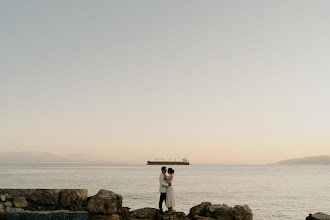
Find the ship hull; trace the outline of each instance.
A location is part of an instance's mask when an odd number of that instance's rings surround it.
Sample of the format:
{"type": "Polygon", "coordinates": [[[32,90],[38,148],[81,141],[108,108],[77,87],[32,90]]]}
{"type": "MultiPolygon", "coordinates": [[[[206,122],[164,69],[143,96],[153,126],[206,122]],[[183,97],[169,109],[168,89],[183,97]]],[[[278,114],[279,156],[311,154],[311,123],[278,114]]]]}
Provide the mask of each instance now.
{"type": "Polygon", "coordinates": [[[172,161],[174,162],[170,161],[149,161],[148,160],[147,165],[189,165],[189,162],[176,162],[172,161]]]}

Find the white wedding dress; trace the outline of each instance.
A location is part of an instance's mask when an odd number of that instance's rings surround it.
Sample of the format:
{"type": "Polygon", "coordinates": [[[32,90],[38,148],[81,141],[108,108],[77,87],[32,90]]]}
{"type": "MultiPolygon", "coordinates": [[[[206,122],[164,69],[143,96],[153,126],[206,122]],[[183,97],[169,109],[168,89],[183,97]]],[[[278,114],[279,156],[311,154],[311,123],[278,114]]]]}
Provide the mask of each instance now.
{"type": "Polygon", "coordinates": [[[173,180],[174,174],[171,174],[171,175],[167,177],[167,183],[171,183],[171,186],[167,187],[166,196],[166,202],[165,204],[168,209],[172,207],[173,209],[175,205],[174,193],[173,184],[173,180]]]}

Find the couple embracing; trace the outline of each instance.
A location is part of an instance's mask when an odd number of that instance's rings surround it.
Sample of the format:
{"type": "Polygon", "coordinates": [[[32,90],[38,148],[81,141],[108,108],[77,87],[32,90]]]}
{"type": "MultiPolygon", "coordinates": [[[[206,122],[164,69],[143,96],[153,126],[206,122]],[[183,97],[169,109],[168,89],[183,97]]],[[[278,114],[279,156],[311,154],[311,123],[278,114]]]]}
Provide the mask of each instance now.
{"type": "Polygon", "coordinates": [[[162,167],[161,169],[161,173],[159,178],[160,186],[160,192],[159,209],[161,214],[163,214],[164,213],[162,207],[163,202],[165,199],[165,204],[166,206],[169,210],[169,214],[173,214],[174,210],[173,210],[175,203],[174,196],[174,192],[172,184],[173,179],[174,175],[174,170],[171,168],[168,169],[168,175],[166,175],[166,167],[162,167]]]}

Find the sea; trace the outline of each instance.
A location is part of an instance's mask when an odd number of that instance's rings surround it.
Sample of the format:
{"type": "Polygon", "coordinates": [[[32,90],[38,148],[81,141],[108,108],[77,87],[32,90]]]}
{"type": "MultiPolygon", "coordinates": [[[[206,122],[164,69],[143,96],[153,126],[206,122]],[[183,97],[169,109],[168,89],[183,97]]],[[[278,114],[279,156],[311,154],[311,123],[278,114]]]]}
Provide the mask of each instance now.
{"type": "MultiPolygon", "coordinates": [[[[175,171],[173,183],[176,205],[174,210],[189,213],[190,208],[204,201],[208,201],[214,204],[225,204],[229,206],[242,205],[247,205],[251,208],[254,220],[277,220],[281,219],[303,220],[311,213],[322,212],[330,214],[330,165],[192,165],[188,166],[171,166],[175,171]]],[[[145,207],[157,208],[159,199],[159,178],[161,166],[135,165],[0,165],[0,188],[75,188],[88,189],[89,196],[93,196],[101,189],[110,190],[123,196],[123,206],[129,207],[133,210],[145,207]]]]}

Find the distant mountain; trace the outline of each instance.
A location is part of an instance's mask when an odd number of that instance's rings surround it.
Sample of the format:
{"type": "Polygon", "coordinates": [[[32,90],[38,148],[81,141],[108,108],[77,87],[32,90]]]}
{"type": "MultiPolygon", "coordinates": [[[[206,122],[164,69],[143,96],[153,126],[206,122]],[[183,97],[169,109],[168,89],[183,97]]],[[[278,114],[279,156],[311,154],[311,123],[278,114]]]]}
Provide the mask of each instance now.
{"type": "Polygon", "coordinates": [[[280,161],[277,163],[275,163],[279,165],[294,164],[329,164],[330,166],[330,156],[312,156],[314,157],[297,158],[286,160],[280,161]]]}
{"type": "Polygon", "coordinates": [[[0,152],[0,164],[110,164],[110,162],[108,161],[96,160],[90,160],[87,156],[80,154],[74,154],[61,156],[43,152],[25,151],[13,152],[3,151],[5,152],[0,152]]]}

